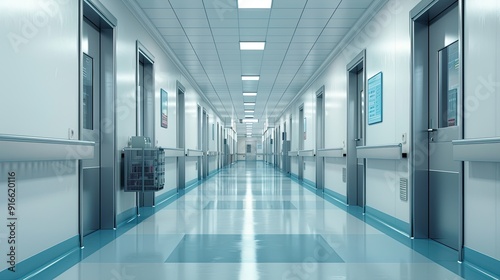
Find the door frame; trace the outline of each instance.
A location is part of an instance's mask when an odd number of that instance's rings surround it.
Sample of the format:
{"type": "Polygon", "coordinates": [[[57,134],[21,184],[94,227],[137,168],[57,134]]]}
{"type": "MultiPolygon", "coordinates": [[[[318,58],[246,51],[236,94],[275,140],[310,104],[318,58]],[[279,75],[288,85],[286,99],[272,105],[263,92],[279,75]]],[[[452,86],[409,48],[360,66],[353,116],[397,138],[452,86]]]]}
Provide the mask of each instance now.
{"type": "MultiPolygon", "coordinates": [[[[183,150],[183,154],[186,155],[185,144],[185,98],[186,90],[184,86],[178,81],[176,81],[176,136],[177,148],[183,150]]],[[[185,163],[186,159],[185,156],[177,157],[177,191],[184,191],[185,187],[185,163]]]]}
{"type": "MultiPolygon", "coordinates": [[[[299,126],[298,151],[304,150],[305,139],[304,138],[306,128],[304,126],[304,121],[305,115],[304,108],[304,104],[302,103],[299,107],[299,126]]],[[[299,155],[298,154],[297,160],[298,158],[298,172],[297,176],[299,181],[302,181],[304,176],[304,157],[299,155]]]]}
{"type": "MultiPolygon", "coordinates": [[[[155,137],[155,119],[155,69],[154,64],[155,58],[149,50],[138,40],[136,40],[136,120],[136,136],[145,136],[150,138],[150,143],[154,146],[156,142],[155,137]],[[140,64],[143,63],[143,73],[150,70],[152,77],[151,84],[147,85],[143,74],[141,82],[140,64]],[[141,83],[143,84],[143,89],[139,88],[141,83]]],[[[155,205],[155,192],[136,192],[136,205],[150,207],[155,205]]],[[[139,215],[139,207],[137,207],[137,215],[139,215]]]]}
{"type": "MultiPolygon", "coordinates": [[[[347,204],[350,205],[357,205],[358,201],[358,160],[357,156],[358,136],[358,97],[359,93],[357,89],[358,87],[358,68],[361,66],[363,70],[363,91],[366,92],[366,50],[362,50],[346,67],[348,92],[347,97],[347,142],[346,140],[347,152],[346,166],[347,172],[346,184],[347,204]],[[351,125],[353,118],[356,122],[356,126],[351,125]],[[354,84],[356,89],[352,88],[354,84]],[[354,181],[356,184],[352,185],[354,181]]],[[[366,182],[363,183],[362,205],[358,205],[363,208],[363,214],[366,210],[366,182]]],[[[366,125],[365,125],[362,132],[363,136],[361,145],[366,145],[366,125]]],[[[362,173],[366,173],[366,160],[364,158],[364,166],[362,173]]],[[[366,174],[363,174],[363,178],[366,178],[366,174]]]]}
{"type": "MultiPolygon", "coordinates": [[[[318,150],[325,148],[325,92],[325,87],[324,85],[316,91],[316,144],[316,155],[318,155],[318,150]]],[[[325,183],[325,170],[324,157],[316,156],[316,185],[317,189],[323,192],[325,183]]]]}
{"type": "MultiPolygon", "coordinates": [[[[428,174],[429,168],[429,149],[428,136],[429,122],[428,117],[429,113],[428,108],[429,103],[428,90],[429,83],[428,78],[428,69],[429,21],[452,5],[458,2],[459,16],[459,80],[460,94],[457,119],[461,126],[459,130],[459,139],[463,139],[464,124],[463,119],[463,91],[464,55],[463,51],[464,41],[464,34],[463,21],[464,15],[463,0],[423,0],[410,11],[411,41],[412,50],[411,55],[411,135],[410,151],[409,159],[410,165],[409,180],[412,184],[412,195],[410,212],[411,226],[411,237],[416,238],[429,238],[429,178],[428,174]]],[[[464,166],[462,161],[459,171],[459,210],[459,228],[458,260],[463,261],[464,231],[464,190],[463,186],[464,174],[464,166]]]]}
{"type": "MultiPolygon", "coordinates": [[[[100,101],[101,113],[101,120],[105,119],[106,123],[101,123],[100,132],[101,137],[100,162],[101,171],[100,182],[101,186],[100,190],[100,229],[116,229],[116,201],[115,197],[116,183],[120,181],[120,169],[116,167],[116,163],[121,160],[121,156],[116,147],[116,42],[115,29],[117,26],[117,19],[98,0],[80,0],[79,5],[78,48],[79,56],[78,54],[79,75],[78,79],[79,105],[78,115],[79,123],[79,137],[82,137],[83,117],[83,104],[81,100],[81,94],[83,91],[83,80],[82,69],[83,63],[82,34],[84,16],[101,30],[99,30],[101,41],[101,56],[107,59],[101,59],[100,83],[101,93],[100,101]],[[102,186],[110,186],[104,188],[102,186]]],[[[79,160],[78,174],[79,186],[78,195],[79,213],[78,222],[80,246],[84,247],[83,232],[83,168],[82,161],[79,160]]]]}

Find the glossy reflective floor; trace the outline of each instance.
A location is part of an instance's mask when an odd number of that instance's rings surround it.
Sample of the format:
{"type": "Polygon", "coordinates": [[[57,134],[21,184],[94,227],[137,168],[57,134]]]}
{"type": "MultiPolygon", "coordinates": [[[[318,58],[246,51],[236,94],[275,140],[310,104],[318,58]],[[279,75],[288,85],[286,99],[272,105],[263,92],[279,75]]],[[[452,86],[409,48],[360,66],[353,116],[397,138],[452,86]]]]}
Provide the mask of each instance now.
{"type": "Polygon", "coordinates": [[[331,280],[350,279],[462,279],[460,275],[478,279],[484,277],[472,272],[464,272],[463,265],[456,263],[456,252],[426,240],[412,241],[365,219],[358,209],[352,209],[324,199],[272,167],[261,162],[240,162],[223,170],[176,199],[159,205],[151,212],[144,211],[140,218],[115,231],[100,231],[86,238],[86,248],[72,261],[59,265],[59,270],[46,271],[59,279],[207,279],[327,279],[331,280]]]}

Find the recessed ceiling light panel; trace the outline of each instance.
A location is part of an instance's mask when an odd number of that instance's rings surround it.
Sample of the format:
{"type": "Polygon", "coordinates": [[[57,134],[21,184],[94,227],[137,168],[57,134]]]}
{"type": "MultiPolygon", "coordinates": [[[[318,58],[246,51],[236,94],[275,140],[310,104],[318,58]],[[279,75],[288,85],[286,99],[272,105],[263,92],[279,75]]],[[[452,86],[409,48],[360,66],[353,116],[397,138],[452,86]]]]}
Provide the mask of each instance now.
{"type": "Polygon", "coordinates": [[[248,119],[242,119],[241,121],[244,123],[258,123],[258,119],[250,118],[248,119]]]}
{"type": "Polygon", "coordinates": [[[272,0],[238,0],[238,8],[242,9],[245,8],[257,8],[270,9],[272,5],[272,0]]]}
{"type": "Polygon", "coordinates": [[[243,96],[252,97],[257,96],[257,93],[255,92],[245,92],[244,91],[243,96]]]}
{"type": "Polygon", "coordinates": [[[265,42],[240,42],[240,50],[264,50],[265,46],[265,42]]]}
{"type": "Polygon", "coordinates": [[[255,106],[255,102],[244,102],[244,106],[255,106]]]}
{"type": "Polygon", "coordinates": [[[245,81],[258,81],[260,78],[260,76],[256,75],[244,75],[243,77],[242,75],[242,80],[245,81]]]}

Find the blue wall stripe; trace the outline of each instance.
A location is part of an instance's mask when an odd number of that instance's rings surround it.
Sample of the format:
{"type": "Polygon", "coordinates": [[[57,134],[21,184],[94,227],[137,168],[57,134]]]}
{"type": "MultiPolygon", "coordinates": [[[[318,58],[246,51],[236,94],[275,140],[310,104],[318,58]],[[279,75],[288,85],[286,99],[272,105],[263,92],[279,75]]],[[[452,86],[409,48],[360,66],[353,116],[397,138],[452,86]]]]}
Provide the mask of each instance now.
{"type": "Polygon", "coordinates": [[[198,183],[200,183],[198,179],[194,179],[192,180],[191,180],[187,182],[186,181],[185,188],[188,189],[198,185],[198,183]]]}
{"type": "Polygon", "coordinates": [[[312,188],[316,189],[316,183],[307,179],[303,179],[303,183],[310,186],[310,187],[314,187],[312,188]]]}
{"type": "Polygon", "coordinates": [[[177,189],[172,189],[160,195],[155,198],[155,204],[159,204],[172,197],[176,195],[177,195],[177,189]]]}
{"type": "Polygon", "coordinates": [[[466,264],[470,265],[479,270],[496,277],[498,279],[500,279],[500,260],[495,259],[478,252],[470,248],[464,247],[464,259],[466,264]]]}
{"type": "Polygon", "coordinates": [[[408,236],[410,235],[410,224],[396,218],[380,211],[368,206],[366,206],[366,214],[373,217],[373,218],[402,233],[408,236]]]}
{"type": "Polygon", "coordinates": [[[298,175],[294,174],[295,173],[290,173],[290,177],[293,179],[298,180],[298,175]]]}
{"type": "Polygon", "coordinates": [[[122,225],[135,218],[137,209],[138,208],[134,207],[129,209],[128,209],[117,215],[116,219],[117,223],[117,227],[121,227],[122,225]]]}
{"type": "Polygon", "coordinates": [[[338,200],[344,204],[347,205],[347,197],[339,193],[329,189],[325,188],[324,190],[324,194],[338,200]]]}
{"type": "Polygon", "coordinates": [[[57,259],[75,250],[80,250],[79,237],[78,235],[68,239],[45,250],[35,255],[16,264],[15,268],[15,272],[6,269],[0,272],[0,279],[21,279],[21,278],[36,274],[37,271],[41,269],[45,266],[49,265],[57,259]]]}

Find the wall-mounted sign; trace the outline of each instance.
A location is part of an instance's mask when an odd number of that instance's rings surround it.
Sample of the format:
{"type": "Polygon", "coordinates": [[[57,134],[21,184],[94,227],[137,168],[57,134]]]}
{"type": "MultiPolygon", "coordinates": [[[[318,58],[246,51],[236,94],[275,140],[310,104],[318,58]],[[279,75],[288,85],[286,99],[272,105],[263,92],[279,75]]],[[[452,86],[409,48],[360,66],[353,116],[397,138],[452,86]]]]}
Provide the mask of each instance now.
{"type": "Polygon", "coordinates": [[[161,106],[160,110],[161,114],[161,127],[167,128],[168,126],[168,96],[167,92],[163,89],[162,88],[160,93],[161,95],[161,100],[160,104],[161,106]]]}
{"type": "Polygon", "coordinates": [[[367,106],[367,110],[368,124],[370,125],[382,122],[383,118],[383,77],[382,72],[380,72],[369,79],[368,80],[368,93],[367,95],[368,99],[367,106]]]}

